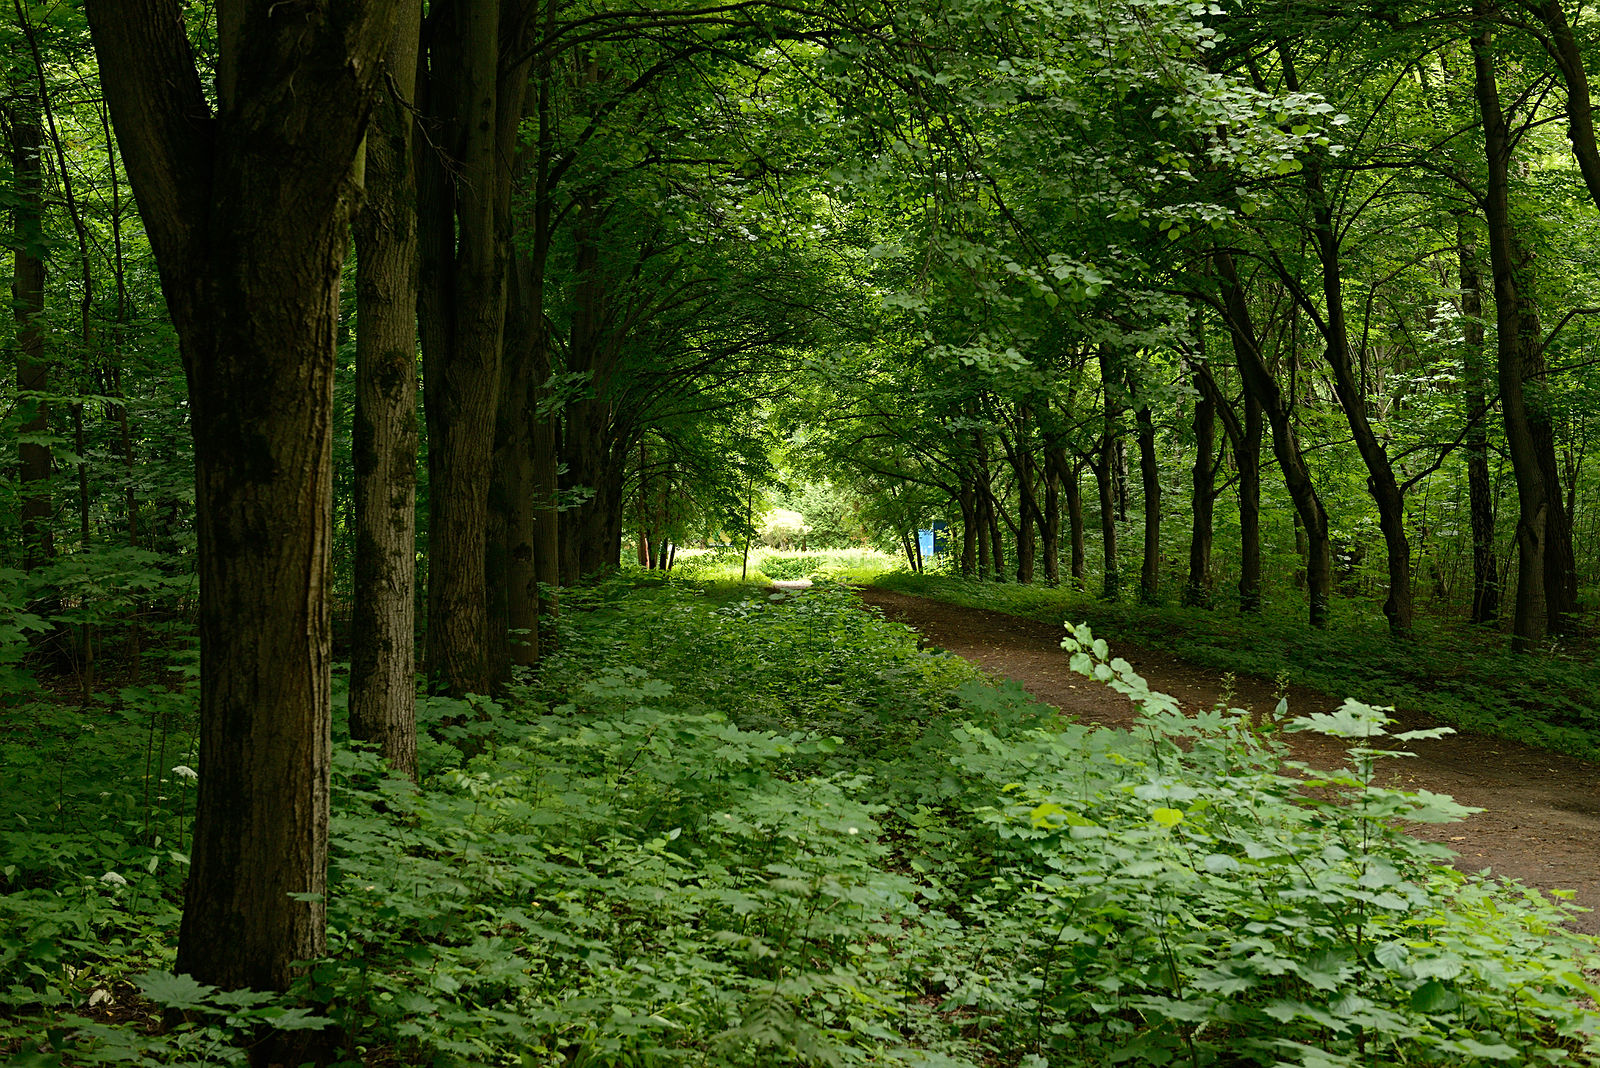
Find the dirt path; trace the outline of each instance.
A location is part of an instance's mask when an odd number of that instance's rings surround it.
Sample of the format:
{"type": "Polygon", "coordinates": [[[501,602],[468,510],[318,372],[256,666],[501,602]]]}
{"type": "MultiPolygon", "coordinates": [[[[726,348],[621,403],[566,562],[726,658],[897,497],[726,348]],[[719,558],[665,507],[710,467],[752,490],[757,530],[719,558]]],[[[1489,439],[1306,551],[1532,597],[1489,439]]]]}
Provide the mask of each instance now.
{"type": "MultiPolygon", "coordinates": [[[[1577,903],[1600,910],[1600,783],[1595,765],[1499,739],[1459,734],[1416,745],[1417,757],[1390,762],[1387,784],[1451,794],[1461,803],[1485,809],[1462,823],[1419,827],[1413,833],[1443,841],[1458,852],[1457,866],[1470,872],[1485,868],[1543,889],[1574,889],[1577,903]]],[[[1087,722],[1126,728],[1134,719],[1129,700],[1102,685],[1072,673],[1059,646],[1062,628],[998,612],[971,609],[871,588],[859,590],[864,601],[881,609],[887,618],[913,626],[933,644],[975,662],[993,674],[1016,679],[1035,696],[1087,722]]],[[[1175,696],[1188,708],[1210,708],[1222,694],[1222,681],[1217,672],[1186,663],[1166,652],[1132,645],[1102,634],[1153,688],[1175,696]]],[[[1286,736],[1298,760],[1330,768],[1344,762],[1339,742],[1304,732],[1286,736]]],[[[1234,682],[1233,706],[1268,713],[1277,701],[1271,682],[1240,676],[1234,682]]],[[[1296,686],[1287,695],[1294,714],[1333,710],[1343,700],[1296,686]]],[[[1437,725],[1433,720],[1401,710],[1396,714],[1403,730],[1437,725]]],[[[1600,935],[1600,911],[1580,915],[1574,926],[1600,935]]],[[[1364,699],[1381,700],[1381,695],[1355,695],[1364,699]]]]}

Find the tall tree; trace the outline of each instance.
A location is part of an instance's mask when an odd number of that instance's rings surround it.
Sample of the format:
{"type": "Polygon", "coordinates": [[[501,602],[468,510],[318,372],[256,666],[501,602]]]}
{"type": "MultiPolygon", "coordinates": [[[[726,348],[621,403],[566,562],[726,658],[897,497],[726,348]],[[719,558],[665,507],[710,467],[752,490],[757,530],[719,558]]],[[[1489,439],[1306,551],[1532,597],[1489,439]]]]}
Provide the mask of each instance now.
{"type": "Polygon", "coordinates": [[[383,61],[388,91],[380,94],[365,141],[363,199],[354,224],[357,273],[356,400],[353,429],[355,518],[354,601],[351,629],[350,728],[352,737],[377,743],[385,760],[399,773],[416,778],[415,695],[415,520],[417,451],[417,227],[411,101],[415,92],[422,0],[398,0],[399,16],[383,61]]]}
{"type": "Polygon", "coordinates": [[[45,298],[44,191],[42,101],[32,68],[13,71],[5,113],[13,182],[12,231],[12,313],[16,324],[14,347],[17,387],[24,416],[20,423],[19,480],[22,484],[21,528],[24,570],[32,570],[53,555],[52,502],[49,485],[53,467],[52,450],[46,441],[50,428],[50,407],[44,396],[50,389],[50,370],[45,351],[45,298]]]}
{"type": "Polygon", "coordinates": [[[392,30],[395,0],[354,0],[323,7],[244,0],[219,5],[215,93],[202,87],[179,0],[89,0],[90,26],[117,137],[157,261],[187,375],[195,451],[200,585],[200,780],[176,969],[219,987],[285,988],[303,964],[324,953],[330,738],[328,567],[331,530],[332,397],[340,272],[354,203],[352,169],[392,30]]]}

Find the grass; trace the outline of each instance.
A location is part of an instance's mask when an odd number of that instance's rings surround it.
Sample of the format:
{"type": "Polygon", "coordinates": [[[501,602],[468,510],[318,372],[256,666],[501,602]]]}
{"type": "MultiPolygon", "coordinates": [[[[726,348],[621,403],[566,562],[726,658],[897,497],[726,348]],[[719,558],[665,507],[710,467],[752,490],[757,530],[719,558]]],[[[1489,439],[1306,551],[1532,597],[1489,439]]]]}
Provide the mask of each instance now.
{"type": "Polygon", "coordinates": [[[1600,760],[1600,667],[1592,658],[1552,649],[1534,657],[1511,654],[1500,636],[1420,617],[1411,640],[1395,640],[1382,619],[1369,612],[1335,611],[1335,623],[1326,630],[1313,629],[1285,605],[1268,605],[1260,616],[1178,606],[1107,603],[1083,591],[1062,587],[985,582],[956,577],[890,572],[872,580],[883,588],[966,606],[996,610],[1047,622],[1084,621],[1108,638],[1166,650],[1196,665],[1273,680],[1279,678],[1338,697],[1378,700],[1409,711],[1421,712],[1460,729],[1511,739],[1589,760],[1600,760]]]}

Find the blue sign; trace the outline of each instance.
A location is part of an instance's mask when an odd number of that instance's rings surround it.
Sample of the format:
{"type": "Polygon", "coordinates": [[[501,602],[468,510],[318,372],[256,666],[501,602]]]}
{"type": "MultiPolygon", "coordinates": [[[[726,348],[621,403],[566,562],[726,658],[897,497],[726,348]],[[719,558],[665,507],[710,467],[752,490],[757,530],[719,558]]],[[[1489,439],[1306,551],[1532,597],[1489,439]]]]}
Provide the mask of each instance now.
{"type": "Polygon", "coordinates": [[[948,551],[949,546],[948,523],[942,520],[935,520],[931,525],[931,529],[918,530],[918,541],[920,554],[925,557],[932,556],[948,551]]]}

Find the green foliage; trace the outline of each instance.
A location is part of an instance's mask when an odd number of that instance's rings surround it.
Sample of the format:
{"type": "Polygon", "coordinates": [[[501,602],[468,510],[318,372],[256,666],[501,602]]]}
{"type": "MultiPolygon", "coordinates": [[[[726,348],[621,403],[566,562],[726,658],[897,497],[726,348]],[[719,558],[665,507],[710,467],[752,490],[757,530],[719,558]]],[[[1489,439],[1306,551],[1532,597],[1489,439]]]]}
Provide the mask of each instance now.
{"type": "MultiPolygon", "coordinates": [[[[429,702],[423,721],[472,725],[423,745],[423,788],[384,777],[375,755],[344,745],[336,753],[329,954],[290,997],[220,993],[169,974],[175,865],[128,834],[8,838],[5,919],[0,974],[10,1003],[0,1042],[9,1063],[228,1064],[243,1060],[237,1037],[257,1027],[342,1026],[352,1059],[444,1064],[623,1065],[1461,1064],[1582,1060],[1598,1021],[1584,1008],[1593,944],[1561,930],[1561,906],[1438,866],[1446,851],[1400,834],[1393,821],[1451,817],[1463,810],[1444,799],[1372,787],[1372,748],[1332,775],[1286,763],[1242,714],[1223,708],[1185,719],[1081,626],[1066,641],[1074,666],[1127,694],[1143,712],[1133,734],[1083,728],[943,653],[920,651],[907,630],[861,610],[848,590],[825,583],[794,596],[647,578],[578,590],[564,604],[560,651],[502,702],[429,702]],[[192,1022],[164,1036],[97,1017],[108,998],[136,1023],[160,1006],[187,1011],[192,1022]]],[[[1382,712],[1352,703],[1336,717],[1292,724],[1381,739],[1382,712]]]]}

